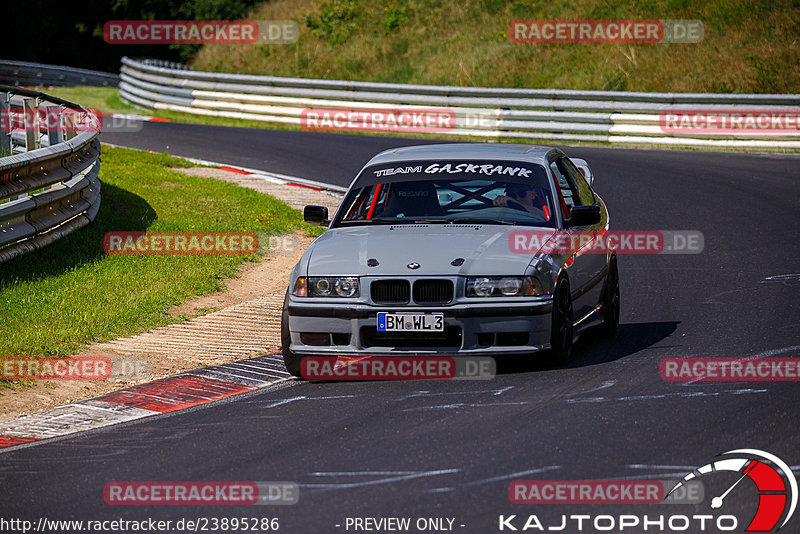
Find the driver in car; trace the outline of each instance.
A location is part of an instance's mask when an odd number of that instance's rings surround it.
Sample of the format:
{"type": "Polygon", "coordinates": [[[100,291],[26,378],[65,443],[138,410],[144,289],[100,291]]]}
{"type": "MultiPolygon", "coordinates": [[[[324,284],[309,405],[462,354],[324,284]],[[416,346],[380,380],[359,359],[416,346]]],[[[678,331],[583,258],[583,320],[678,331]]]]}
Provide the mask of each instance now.
{"type": "Polygon", "coordinates": [[[493,201],[493,205],[499,207],[508,207],[514,209],[523,210],[544,220],[549,219],[541,208],[542,204],[537,195],[536,191],[532,186],[525,184],[510,184],[506,186],[506,195],[498,195],[493,201]]]}

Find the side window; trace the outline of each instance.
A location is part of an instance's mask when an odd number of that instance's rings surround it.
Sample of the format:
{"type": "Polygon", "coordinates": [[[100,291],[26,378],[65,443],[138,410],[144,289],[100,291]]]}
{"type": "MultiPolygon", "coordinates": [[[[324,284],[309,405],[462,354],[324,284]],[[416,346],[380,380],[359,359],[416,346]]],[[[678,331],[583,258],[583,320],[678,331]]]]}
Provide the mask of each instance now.
{"type": "Polygon", "coordinates": [[[580,171],[568,158],[564,157],[559,160],[563,167],[565,172],[570,176],[571,182],[577,187],[578,205],[589,205],[594,204],[595,200],[594,195],[588,183],[580,171]]]}
{"type": "Polygon", "coordinates": [[[569,212],[573,206],[577,204],[577,192],[570,183],[562,166],[560,164],[561,160],[560,158],[550,162],[549,166],[555,177],[562,196],[567,207],[567,213],[564,214],[565,217],[569,217],[569,212]]]}

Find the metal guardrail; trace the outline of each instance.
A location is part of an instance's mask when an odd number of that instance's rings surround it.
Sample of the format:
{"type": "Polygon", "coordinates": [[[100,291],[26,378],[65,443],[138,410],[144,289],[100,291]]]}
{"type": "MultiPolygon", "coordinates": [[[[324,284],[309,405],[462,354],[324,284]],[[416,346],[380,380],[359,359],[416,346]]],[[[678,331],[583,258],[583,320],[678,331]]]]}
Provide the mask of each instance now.
{"type": "Polygon", "coordinates": [[[0,263],[39,249],[91,222],[98,212],[101,199],[99,173],[100,159],[99,128],[81,132],[72,122],[76,115],[82,115],[97,123],[99,119],[88,110],[74,103],[36,91],[0,85],[0,157],[0,186],[0,263]]]}
{"type": "Polygon", "coordinates": [[[107,86],[116,87],[119,82],[119,74],[55,65],[0,59],[0,83],[15,86],[37,86],[42,85],[65,86],[107,86]]]}
{"type": "Polygon", "coordinates": [[[488,88],[414,85],[293,78],[201,72],[161,65],[152,61],[138,61],[125,57],[122,61],[119,90],[123,101],[145,108],[300,125],[304,108],[321,108],[349,110],[418,108],[422,106],[446,108],[455,114],[455,128],[437,133],[490,138],[517,138],[661,145],[800,148],[800,130],[777,132],[744,131],[732,133],[667,133],[660,127],[661,113],[676,109],[797,111],[800,106],[800,95],[671,93],[488,88]]]}
{"type": "Polygon", "coordinates": [[[143,59],[138,61],[141,63],[149,66],[162,67],[177,70],[194,70],[192,66],[186,64],[174,62],[168,60],[154,59],[143,59]]]}

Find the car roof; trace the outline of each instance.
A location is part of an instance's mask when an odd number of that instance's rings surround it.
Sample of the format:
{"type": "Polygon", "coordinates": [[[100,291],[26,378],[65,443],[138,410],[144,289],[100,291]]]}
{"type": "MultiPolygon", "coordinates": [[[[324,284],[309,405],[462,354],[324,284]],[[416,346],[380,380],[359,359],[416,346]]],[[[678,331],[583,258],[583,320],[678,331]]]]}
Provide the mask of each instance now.
{"type": "Polygon", "coordinates": [[[365,166],[387,163],[397,163],[407,161],[459,159],[481,159],[504,160],[527,162],[547,165],[546,158],[549,152],[562,152],[552,147],[518,144],[482,143],[447,143],[445,144],[437,144],[417,145],[390,149],[382,152],[373,157],[365,166]]]}

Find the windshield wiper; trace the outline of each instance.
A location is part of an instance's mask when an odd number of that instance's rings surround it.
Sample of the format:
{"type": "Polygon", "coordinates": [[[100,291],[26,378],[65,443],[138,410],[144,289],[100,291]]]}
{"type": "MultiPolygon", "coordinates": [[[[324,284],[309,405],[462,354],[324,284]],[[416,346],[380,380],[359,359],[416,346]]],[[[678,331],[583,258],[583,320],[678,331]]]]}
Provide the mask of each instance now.
{"type": "Polygon", "coordinates": [[[399,217],[375,217],[377,218],[352,220],[346,221],[342,221],[342,224],[362,223],[363,224],[379,223],[398,224],[410,224],[447,223],[448,221],[444,219],[423,219],[399,217]]]}
{"type": "Polygon", "coordinates": [[[341,224],[370,224],[374,223],[383,224],[486,224],[509,225],[517,225],[517,223],[508,221],[494,219],[480,218],[471,218],[435,219],[395,217],[378,217],[370,219],[360,219],[356,220],[342,221],[341,224]]]}
{"type": "Polygon", "coordinates": [[[483,218],[456,218],[447,220],[448,223],[457,224],[487,224],[508,225],[512,225],[516,226],[517,223],[509,221],[493,219],[483,218]]]}
{"type": "Polygon", "coordinates": [[[403,221],[403,219],[397,218],[379,218],[363,219],[355,219],[351,220],[341,221],[342,224],[362,224],[383,223],[398,222],[403,221]]]}

